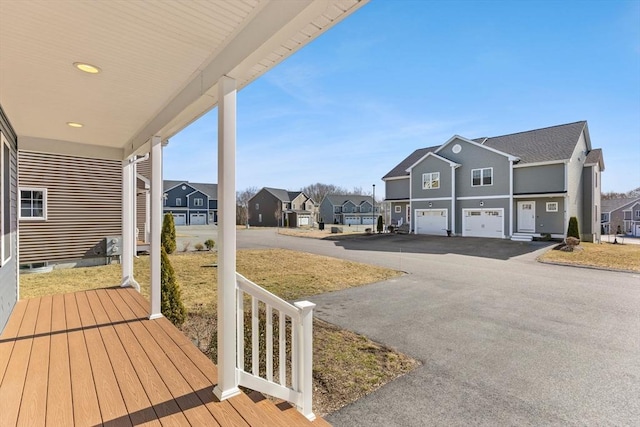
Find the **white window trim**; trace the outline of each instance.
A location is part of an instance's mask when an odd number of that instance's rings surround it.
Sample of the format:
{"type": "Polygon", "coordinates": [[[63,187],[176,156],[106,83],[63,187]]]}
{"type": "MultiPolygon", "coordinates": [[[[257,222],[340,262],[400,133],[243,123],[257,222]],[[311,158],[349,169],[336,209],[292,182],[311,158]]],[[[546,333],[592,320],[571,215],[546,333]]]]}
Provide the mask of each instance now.
{"type": "Polygon", "coordinates": [[[0,266],[5,265],[11,258],[11,245],[9,245],[9,253],[5,255],[5,231],[10,231],[6,234],[10,234],[11,226],[10,221],[8,225],[4,219],[5,210],[10,210],[10,206],[5,206],[5,186],[6,184],[9,191],[9,199],[10,197],[10,181],[8,184],[4,182],[5,174],[4,166],[5,162],[5,145],[9,150],[9,155],[11,155],[11,148],[4,135],[0,133],[0,218],[2,221],[0,224],[0,266]]]}
{"type": "Polygon", "coordinates": [[[194,206],[196,207],[200,207],[204,206],[204,199],[202,198],[194,198],[194,206]]]}
{"type": "Polygon", "coordinates": [[[440,172],[429,172],[427,173],[423,173],[422,176],[422,188],[423,190],[432,189],[439,189],[440,187],[440,172]],[[432,186],[433,181],[437,182],[437,186],[432,186]]]}
{"type": "Polygon", "coordinates": [[[394,212],[397,213],[402,213],[402,206],[400,205],[396,205],[394,208],[394,212]]]}
{"type": "Polygon", "coordinates": [[[178,198],[175,199],[175,205],[178,206],[182,206],[182,199],[178,197],[178,198]]]}
{"type": "Polygon", "coordinates": [[[471,186],[474,187],[493,186],[493,181],[494,183],[493,176],[493,167],[488,167],[486,168],[480,168],[472,169],[471,172],[471,186]],[[482,172],[486,170],[490,170],[491,172],[491,184],[484,184],[484,172],[482,172]],[[480,171],[480,184],[476,185],[473,184],[473,177],[474,171],[480,171]]]}
{"type": "Polygon", "coordinates": [[[546,202],[546,212],[558,212],[559,206],[558,202],[546,202]],[[551,207],[555,205],[555,209],[554,209],[551,207]]]}
{"type": "Polygon", "coordinates": [[[25,221],[47,221],[48,199],[47,188],[41,187],[19,187],[18,191],[19,205],[19,219],[25,221]],[[40,217],[26,217],[22,216],[22,201],[21,192],[24,191],[41,191],[43,194],[43,215],[40,217]]]}
{"type": "Polygon", "coordinates": [[[638,211],[635,211],[635,218],[640,218],[640,210],[636,210],[638,211]]]}

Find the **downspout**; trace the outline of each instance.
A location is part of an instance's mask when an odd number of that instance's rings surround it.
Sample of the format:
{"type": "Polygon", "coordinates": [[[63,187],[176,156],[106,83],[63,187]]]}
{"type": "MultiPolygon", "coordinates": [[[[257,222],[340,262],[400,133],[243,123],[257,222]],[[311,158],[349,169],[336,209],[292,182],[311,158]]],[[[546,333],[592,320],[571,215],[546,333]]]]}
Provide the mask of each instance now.
{"type": "Polygon", "coordinates": [[[509,237],[511,238],[513,235],[513,212],[514,206],[513,192],[514,164],[514,160],[511,159],[509,160],[510,164],[509,197],[509,237]]]}
{"type": "Polygon", "coordinates": [[[452,214],[451,215],[451,225],[450,227],[453,235],[455,236],[456,232],[456,218],[457,214],[456,209],[456,196],[455,187],[456,183],[455,176],[455,171],[458,166],[452,165],[451,166],[451,210],[452,214]]]}
{"type": "Polygon", "coordinates": [[[412,168],[409,172],[409,182],[410,186],[409,191],[409,211],[410,215],[409,222],[409,233],[411,233],[413,220],[414,220],[414,215],[412,209],[412,184],[413,178],[412,180],[413,172],[412,168]]]}

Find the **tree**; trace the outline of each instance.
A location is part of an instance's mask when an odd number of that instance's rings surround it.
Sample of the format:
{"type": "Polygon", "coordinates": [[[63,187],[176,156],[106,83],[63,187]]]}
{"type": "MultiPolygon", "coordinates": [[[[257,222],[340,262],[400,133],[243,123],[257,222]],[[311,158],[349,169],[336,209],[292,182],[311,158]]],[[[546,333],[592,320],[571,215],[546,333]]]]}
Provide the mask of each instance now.
{"type": "Polygon", "coordinates": [[[383,218],[382,216],[378,216],[377,223],[377,231],[378,233],[382,233],[383,229],[384,229],[383,218]]]}
{"type": "Polygon", "coordinates": [[[608,199],[631,198],[635,198],[640,197],[640,187],[639,187],[632,190],[622,193],[624,192],[616,192],[612,191],[608,192],[605,192],[601,194],[602,199],[606,200],[608,199]]]}
{"type": "Polygon", "coordinates": [[[244,190],[236,192],[236,224],[241,225],[248,224],[249,218],[249,200],[255,196],[258,191],[258,187],[249,187],[244,190]]]}
{"type": "Polygon", "coordinates": [[[176,236],[174,219],[172,213],[167,213],[164,215],[161,236],[161,244],[168,255],[176,251],[176,236]]]}
{"type": "Polygon", "coordinates": [[[163,315],[175,325],[179,326],[184,323],[186,316],[186,311],[181,299],[181,293],[180,288],[176,281],[175,272],[171,264],[165,248],[161,246],[161,311],[163,315]]]}
{"type": "Polygon", "coordinates": [[[301,191],[311,198],[315,203],[321,203],[325,196],[329,194],[346,194],[347,190],[341,187],[332,184],[314,183],[301,188],[301,191]]]}
{"type": "Polygon", "coordinates": [[[580,239],[580,237],[577,218],[572,216],[570,218],[567,233],[567,237],[573,237],[577,239],[580,239]]]}

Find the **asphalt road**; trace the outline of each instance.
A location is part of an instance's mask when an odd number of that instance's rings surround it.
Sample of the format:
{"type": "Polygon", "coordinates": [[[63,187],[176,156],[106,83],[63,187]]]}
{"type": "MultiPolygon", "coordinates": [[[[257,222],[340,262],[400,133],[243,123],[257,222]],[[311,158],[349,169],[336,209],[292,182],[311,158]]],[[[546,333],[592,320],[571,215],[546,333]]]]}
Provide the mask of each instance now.
{"type": "Polygon", "coordinates": [[[315,316],[362,334],[421,360],[419,368],[329,416],[327,420],[336,426],[517,425],[640,425],[640,275],[540,264],[534,259],[546,247],[539,243],[521,243],[492,239],[450,238],[407,236],[378,236],[333,242],[282,236],[271,230],[250,229],[238,231],[238,248],[281,247],[386,266],[408,272],[398,279],[312,297],[317,306],[315,316]]]}

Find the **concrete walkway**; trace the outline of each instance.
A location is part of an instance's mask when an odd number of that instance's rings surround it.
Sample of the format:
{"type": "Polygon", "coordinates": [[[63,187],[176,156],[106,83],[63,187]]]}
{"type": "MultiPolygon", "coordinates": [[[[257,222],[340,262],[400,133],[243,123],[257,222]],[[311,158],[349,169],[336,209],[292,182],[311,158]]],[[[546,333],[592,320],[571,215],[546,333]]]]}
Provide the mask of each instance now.
{"type": "Polygon", "coordinates": [[[358,238],[335,242],[280,236],[269,230],[251,230],[238,232],[238,247],[279,247],[337,257],[400,269],[409,273],[394,280],[312,297],[317,306],[316,316],[355,331],[410,355],[422,362],[421,367],[326,418],[336,426],[517,425],[637,425],[640,415],[640,275],[539,264],[534,258],[547,248],[539,243],[522,243],[492,239],[448,238],[413,236],[358,238]]]}

